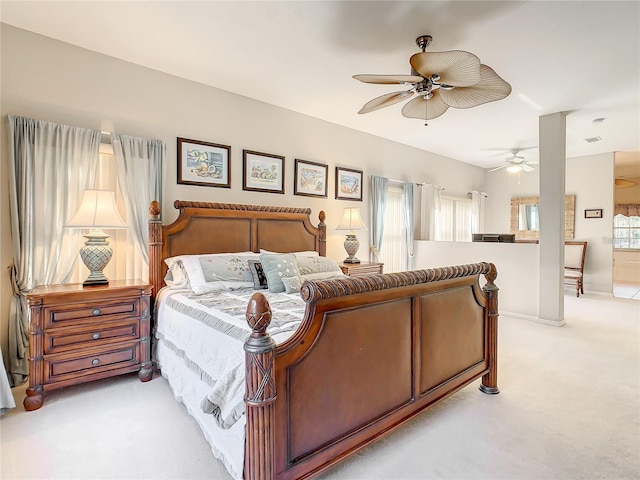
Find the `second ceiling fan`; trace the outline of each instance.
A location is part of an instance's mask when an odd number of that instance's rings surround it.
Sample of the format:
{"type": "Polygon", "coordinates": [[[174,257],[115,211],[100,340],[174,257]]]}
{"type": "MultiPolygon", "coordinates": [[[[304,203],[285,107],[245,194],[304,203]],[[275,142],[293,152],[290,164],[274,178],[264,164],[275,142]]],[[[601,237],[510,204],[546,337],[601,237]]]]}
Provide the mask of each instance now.
{"type": "Polygon", "coordinates": [[[409,60],[411,67],[411,75],[380,75],[364,74],[354,75],[353,78],[365,83],[380,84],[398,84],[410,87],[406,90],[385,94],[366,103],[358,113],[364,114],[389,106],[407,99],[417,94],[417,97],[405,104],[402,110],[402,116],[426,120],[438,117],[446,112],[449,107],[465,109],[505,98],[511,93],[511,86],[499,76],[489,66],[481,64],[477,56],[469,52],[458,50],[439,52],[425,52],[432,40],[431,35],[422,35],[415,40],[422,51],[411,56],[409,60]]]}
{"type": "Polygon", "coordinates": [[[531,162],[527,161],[524,156],[518,155],[520,151],[519,149],[515,149],[511,151],[512,156],[505,158],[505,164],[493,169],[489,170],[489,173],[499,170],[505,167],[509,173],[518,173],[522,171],[527,172],[531,172],[535,170],[531,165],[539,162],[531,162]]]}

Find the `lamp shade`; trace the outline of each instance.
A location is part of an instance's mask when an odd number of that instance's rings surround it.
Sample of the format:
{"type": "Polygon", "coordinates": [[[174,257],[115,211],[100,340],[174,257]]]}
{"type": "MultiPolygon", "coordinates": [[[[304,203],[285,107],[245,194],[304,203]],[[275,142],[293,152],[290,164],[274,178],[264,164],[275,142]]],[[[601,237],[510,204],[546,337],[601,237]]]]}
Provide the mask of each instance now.
{"type": "Polygon", "coordinates": [[[342,220],[335,230],[347,230],[351,231],[358,230],[365,230],[366,226],[362,220],[360,213],[360,209],[357,207],[353,207],[349,208],[345,208],[342,220]]]}
{"type": "Polygon", "coordinates": [[[65,228],[77,228],[106,229],[127,228],[127,226],[119,214],[117,210],[115,198],[115,192],[104,190],[84,190],[79,208],[75,215],[65,226],[65,228]]]}
{"type": "Polygon", "coordinates": [[[506,168],[507,172],[512,173],[517,173],[523,170],[523,167],[520,165],[511,165],[506,168]]]}

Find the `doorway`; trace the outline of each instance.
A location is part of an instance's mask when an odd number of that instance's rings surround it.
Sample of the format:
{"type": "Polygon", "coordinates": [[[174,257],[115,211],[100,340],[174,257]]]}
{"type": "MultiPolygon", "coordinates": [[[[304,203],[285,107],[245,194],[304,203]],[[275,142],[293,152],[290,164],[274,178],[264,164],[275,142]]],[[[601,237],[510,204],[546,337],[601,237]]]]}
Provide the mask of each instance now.
{"type": "Polygon", "coordinates": [[[640,152],[616,152],[614,159],[615,165],[614,176],[615,180],[614,197],[613,254],[613,293],[615,297],[624,298],[630,298],[640,300],[640,152]]]}

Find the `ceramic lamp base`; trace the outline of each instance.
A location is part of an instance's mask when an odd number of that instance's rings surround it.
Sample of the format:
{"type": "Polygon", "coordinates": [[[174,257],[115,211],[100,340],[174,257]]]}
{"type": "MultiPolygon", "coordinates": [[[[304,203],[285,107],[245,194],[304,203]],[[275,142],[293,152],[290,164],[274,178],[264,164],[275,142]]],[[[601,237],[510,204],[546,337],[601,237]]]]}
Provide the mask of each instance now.
{"type": "Polygon", "coordinates": [[[342,263],[361,263],[360,260],[355,257],[360,245],[356,235],[354,234],[347,234],[344,243],[344,247],[349,256],[342,263]]]}
{"type": "Polygon", "coordinates": [[[89,269],[90,273],[86,280],[83,282],[83,286],[103,285],[107,285],[109,281],[102,272],[112,257],[113,252],[106,239],[110,235],[106,235],[104,232],[95,230],[84,236],[87,240],[80,251],[80,255],[86,267],[89,269]]]}

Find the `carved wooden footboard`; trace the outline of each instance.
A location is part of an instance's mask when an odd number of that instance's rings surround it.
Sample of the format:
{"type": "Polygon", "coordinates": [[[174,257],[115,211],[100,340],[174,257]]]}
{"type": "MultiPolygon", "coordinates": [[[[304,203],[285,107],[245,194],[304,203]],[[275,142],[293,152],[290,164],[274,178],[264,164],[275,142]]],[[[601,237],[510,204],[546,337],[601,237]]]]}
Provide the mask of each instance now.
{"type": "MultiPolygon", "coordinates": [[[[420,412],[482,376],[481,391],[497,394],[497,292],[495,267],[487,262],[470,265],[304,283],[301,293],[307,304],[304,319],[293,337],[277,347],[267,332],[271,316],[266,298],[257,292],[247,308],[247,318],[253,332],[246,343],[246,418],[245,479],[306,478],[319,474],[420,412]],[[484,289],[479,286],[480,274],[486,277],[484,289]]],[[[159,203],[150,204],[149,239],[150,275],[154,297],[163,285],[166,268],[164,260],[171,256],[268,250],[289,252],[315,249],[322,256],[326,250],[325,212],[319,212],[320,223],[315,228],[309,219],[311,209],[178,201],[179,217],[171,225],[161,225],[159,203]]]]}
{"type": "Polygon", "coordinates": [[[301,327],[290,340],[277,347],[267,332],[271,314],[267,300],[260,292],[255,294],[247,309],[247,319],[254,332],[246,343],[246,408],[247,412],[245,478],[252,479],[282,478],[287,479],[311,477],[323,471],[474,380],[482,376],[481,390],[486,393],[497,394],[497,288],[494,283],[497,273],[494,264],[479,263],[470,265],[304,283],[302,292],[307,308],[301,327]],[[481,273],[487,281],[483,289],[478,286],[481,273]]]}

